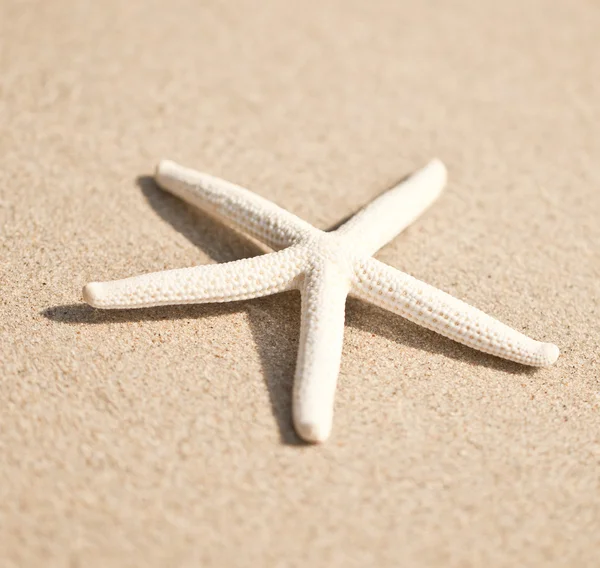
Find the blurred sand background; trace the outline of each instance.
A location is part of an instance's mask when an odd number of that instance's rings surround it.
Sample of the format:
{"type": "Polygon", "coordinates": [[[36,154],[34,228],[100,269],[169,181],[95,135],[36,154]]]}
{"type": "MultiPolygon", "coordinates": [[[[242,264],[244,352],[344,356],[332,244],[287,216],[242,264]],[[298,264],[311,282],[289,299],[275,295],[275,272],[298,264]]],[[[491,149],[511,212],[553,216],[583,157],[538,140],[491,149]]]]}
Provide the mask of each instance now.
{"type": "Polygon", "coordinates": [[[600,5],[594,1],[267,1],[0,1],[0,567],[253,566],[404,567],[597,566],[600,549],[600,388],[598,355],[600,279],[600,5]],[[242,303],[103,313],[81,304],[83,283],[258,254],[257,246],[157,189],[148,177],[158,160],[165,157],[247,186],[321,228],[330,227],[436,155],[449,166],[449,186],[435,207],[378,254],[378,258],[465,300],[535,338],[558,344],[563,353],[554,368],[535,371],[475,352],[368,305],[350,300],[333,435],[323,447],[301,446],[290,425],[290,393],[298,338],[299,297],[293,293],[242,303]]]}

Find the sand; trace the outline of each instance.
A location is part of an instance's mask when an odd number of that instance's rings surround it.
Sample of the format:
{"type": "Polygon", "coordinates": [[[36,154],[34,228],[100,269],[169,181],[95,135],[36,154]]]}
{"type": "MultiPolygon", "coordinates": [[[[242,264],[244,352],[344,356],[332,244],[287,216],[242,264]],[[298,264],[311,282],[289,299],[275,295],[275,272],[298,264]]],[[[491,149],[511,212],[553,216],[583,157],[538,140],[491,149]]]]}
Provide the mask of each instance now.
{"type": "Polygon", "coordinates": [[[4,0],[0,5],[0,566],[333,567],[597,566],[600,543],[600,394],[598,341],[600,308],[600,12],[595,1],[462,1],[458,2],[250,1],[89,2],[4,0]],[[478,353],[361,302],[349,301],[333,436],[324,446],[302,446],[291,428],[290,393],[298,339],[299,299],[296,292],[235,304],[104,312],[83,305],[80,290],[85,282],[260,254],[258,246],[160,191],[149,178],[157,161],[165,157],[249,187],[321,228],[329,228],[436,155],[449,166],[449,185],[440,200],[414,225],[378,253],[376,257],[465,300],[535,338],[560,345],[562,356],[552,369],[533,370],[478,353]]]}

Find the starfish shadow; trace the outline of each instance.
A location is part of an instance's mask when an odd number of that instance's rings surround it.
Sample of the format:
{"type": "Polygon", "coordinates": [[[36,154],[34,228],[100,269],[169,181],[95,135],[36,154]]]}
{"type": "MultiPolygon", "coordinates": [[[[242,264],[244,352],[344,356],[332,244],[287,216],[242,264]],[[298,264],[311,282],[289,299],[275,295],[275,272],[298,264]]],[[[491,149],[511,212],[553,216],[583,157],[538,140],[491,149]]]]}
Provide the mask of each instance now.
{"type": "MultiPolygon", "coordinates": [[[[42,311],[42,315],[53,321],[69,324],[99,324],[191,318],[199,319],[221,315],[243,312],[247,314],[252,336],[257,347],[273,413],[278,425],[282,443],[290,445],[305,445],[293,428],[291,413],[294,366],[299,337],[299,320],[300,306],[298,293],[289,292],[264,298],[232,303],[173,306],[165,306],[132,310],[97,310],[85,304],[74,304],[50,307],[42,311]]],[[[150,176],[141,176],[136,181],[145,198],[156,213],[193,244],[202,250],[213,260],[220,263],[263,254],[265,250],[261,245],[196,208],[161,190],[150,176]]]]}
{"type": "MultiPolygon", "coordinates": [[[[157,307],[132,310],[97,310],[85,304],[55,306],[43,310],[42,315],[53,321],[69,324],[85,323],[98,324],[208,317],[243,312],[247,314],[252,336],[257,347],[274,417],[277,422],[282,443],[290,445],[305,445],[294,431],[291,414],[294,367],[299,340],[300,298],[296,291],[253,300],[232,303],[157,307]]],[[[150,176],[140,176],[136,182],[149,204],[160,217],[215,261],[220,263],[263,254],[266,250],[255,241],[225,225],[216,219],[161,190],[150,176]]],[[[349,299],[346,308],[346,324],[351,327],[381,335],[399,344],[440,354],[475,365],[482,365],[514,374],[533,373],[533,369],[471,349],[378,308],[355,299],[349,299]]],[[[339,228],[343,220],[330,229],[339,228]]]]}

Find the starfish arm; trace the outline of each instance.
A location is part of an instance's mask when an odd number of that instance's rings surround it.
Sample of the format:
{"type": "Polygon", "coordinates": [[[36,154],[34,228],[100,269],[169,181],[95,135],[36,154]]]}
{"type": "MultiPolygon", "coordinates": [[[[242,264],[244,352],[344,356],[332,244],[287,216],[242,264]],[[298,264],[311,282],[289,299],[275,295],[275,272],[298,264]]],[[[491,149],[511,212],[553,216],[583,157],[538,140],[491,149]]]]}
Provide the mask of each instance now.
{"type": "Polygon", "coordinates": [[[441,192],[446,182],[447,176],[446,166],[439,160],[435,159],[423,168],[377,198],[360,211],[337,230],[340,235],[346,235],[355,242],[358,252],[367,255],[372,254],[394,238],[419,217],[435,200],[441,192]]]}
{"type": "Polygon", "coordinates": [[[548,366],[555,362],[559,354],[558,348],[553,344],[538,342],[511,328],[479,310],[449,295],[402,272],[373,259],[368,259],[357,264],[352,289],[354,295],[402,316],[422,326],[430,329],[463,344],[496,356],[531,366],[548,366]]]}
{"type": "Polygon", "coordinates": [[[162,160],[157,167],[155,179],[159,186],[207,212],[220,217],[229,224],[277,250],[291,245],[299,241],[303,236],[316,231],[311,225],[266,199],[246,189],[215,177],[186,168],[167,160],[162,160]]]}
{"type": "Polygon", "coordinates": [[[348,280],[341,275],[335,267],[324,266],[307,275],[301,289],[302,299],[302,306],[300,340],[294,384],[293,411],[295,429],[300,437],[309,442],[323,442],[328,438],[332,427],[334,399],[342,351],[345,311],[345,305],[348,289],[348,280]]]}
{"type": "Polygon", "coordinates": [[[302,271],[303,257],[294,247],[283,251],[216,265],[208,265],[157,272],[103,283],[92,282],[86,285],[83,290],[83,297],[86,302],[94,307],[106,309],[140,308],[164,305],[237,301],[279,293],[297,287],[299,277],[302,271]]]}

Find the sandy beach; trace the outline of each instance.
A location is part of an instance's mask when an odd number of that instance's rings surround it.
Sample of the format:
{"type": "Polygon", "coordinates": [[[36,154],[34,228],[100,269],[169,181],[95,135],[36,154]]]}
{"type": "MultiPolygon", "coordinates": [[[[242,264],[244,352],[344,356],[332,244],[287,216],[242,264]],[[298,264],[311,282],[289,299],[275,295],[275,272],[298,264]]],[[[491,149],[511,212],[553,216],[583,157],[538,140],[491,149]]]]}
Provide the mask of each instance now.
{"type": "Polygon", "coordinates": [[[2,0],[0,10],[0,567],[17,567],[439,567],[596,567],[600,546],[600,178],[600,11],[594,1],[434,1],[149,1],[2,0]],[[95,310],[82,302],[84,283],[258,255],[265,249],[159,189],[150,176],[164,157],[245,186],[320,228],[329,229],[436,156],[449,171],[448,186],[433,207],[375,257],[476,306],[527,335],[560,346],[561,356],[550,369],[533,369],[482,354],[358,300],[349,300],[332,438],[323,445],[302,445],[291,425],[291,393],[299,331],[300,298],[296,291],[245,302],[121,311],[95,310]]]}

